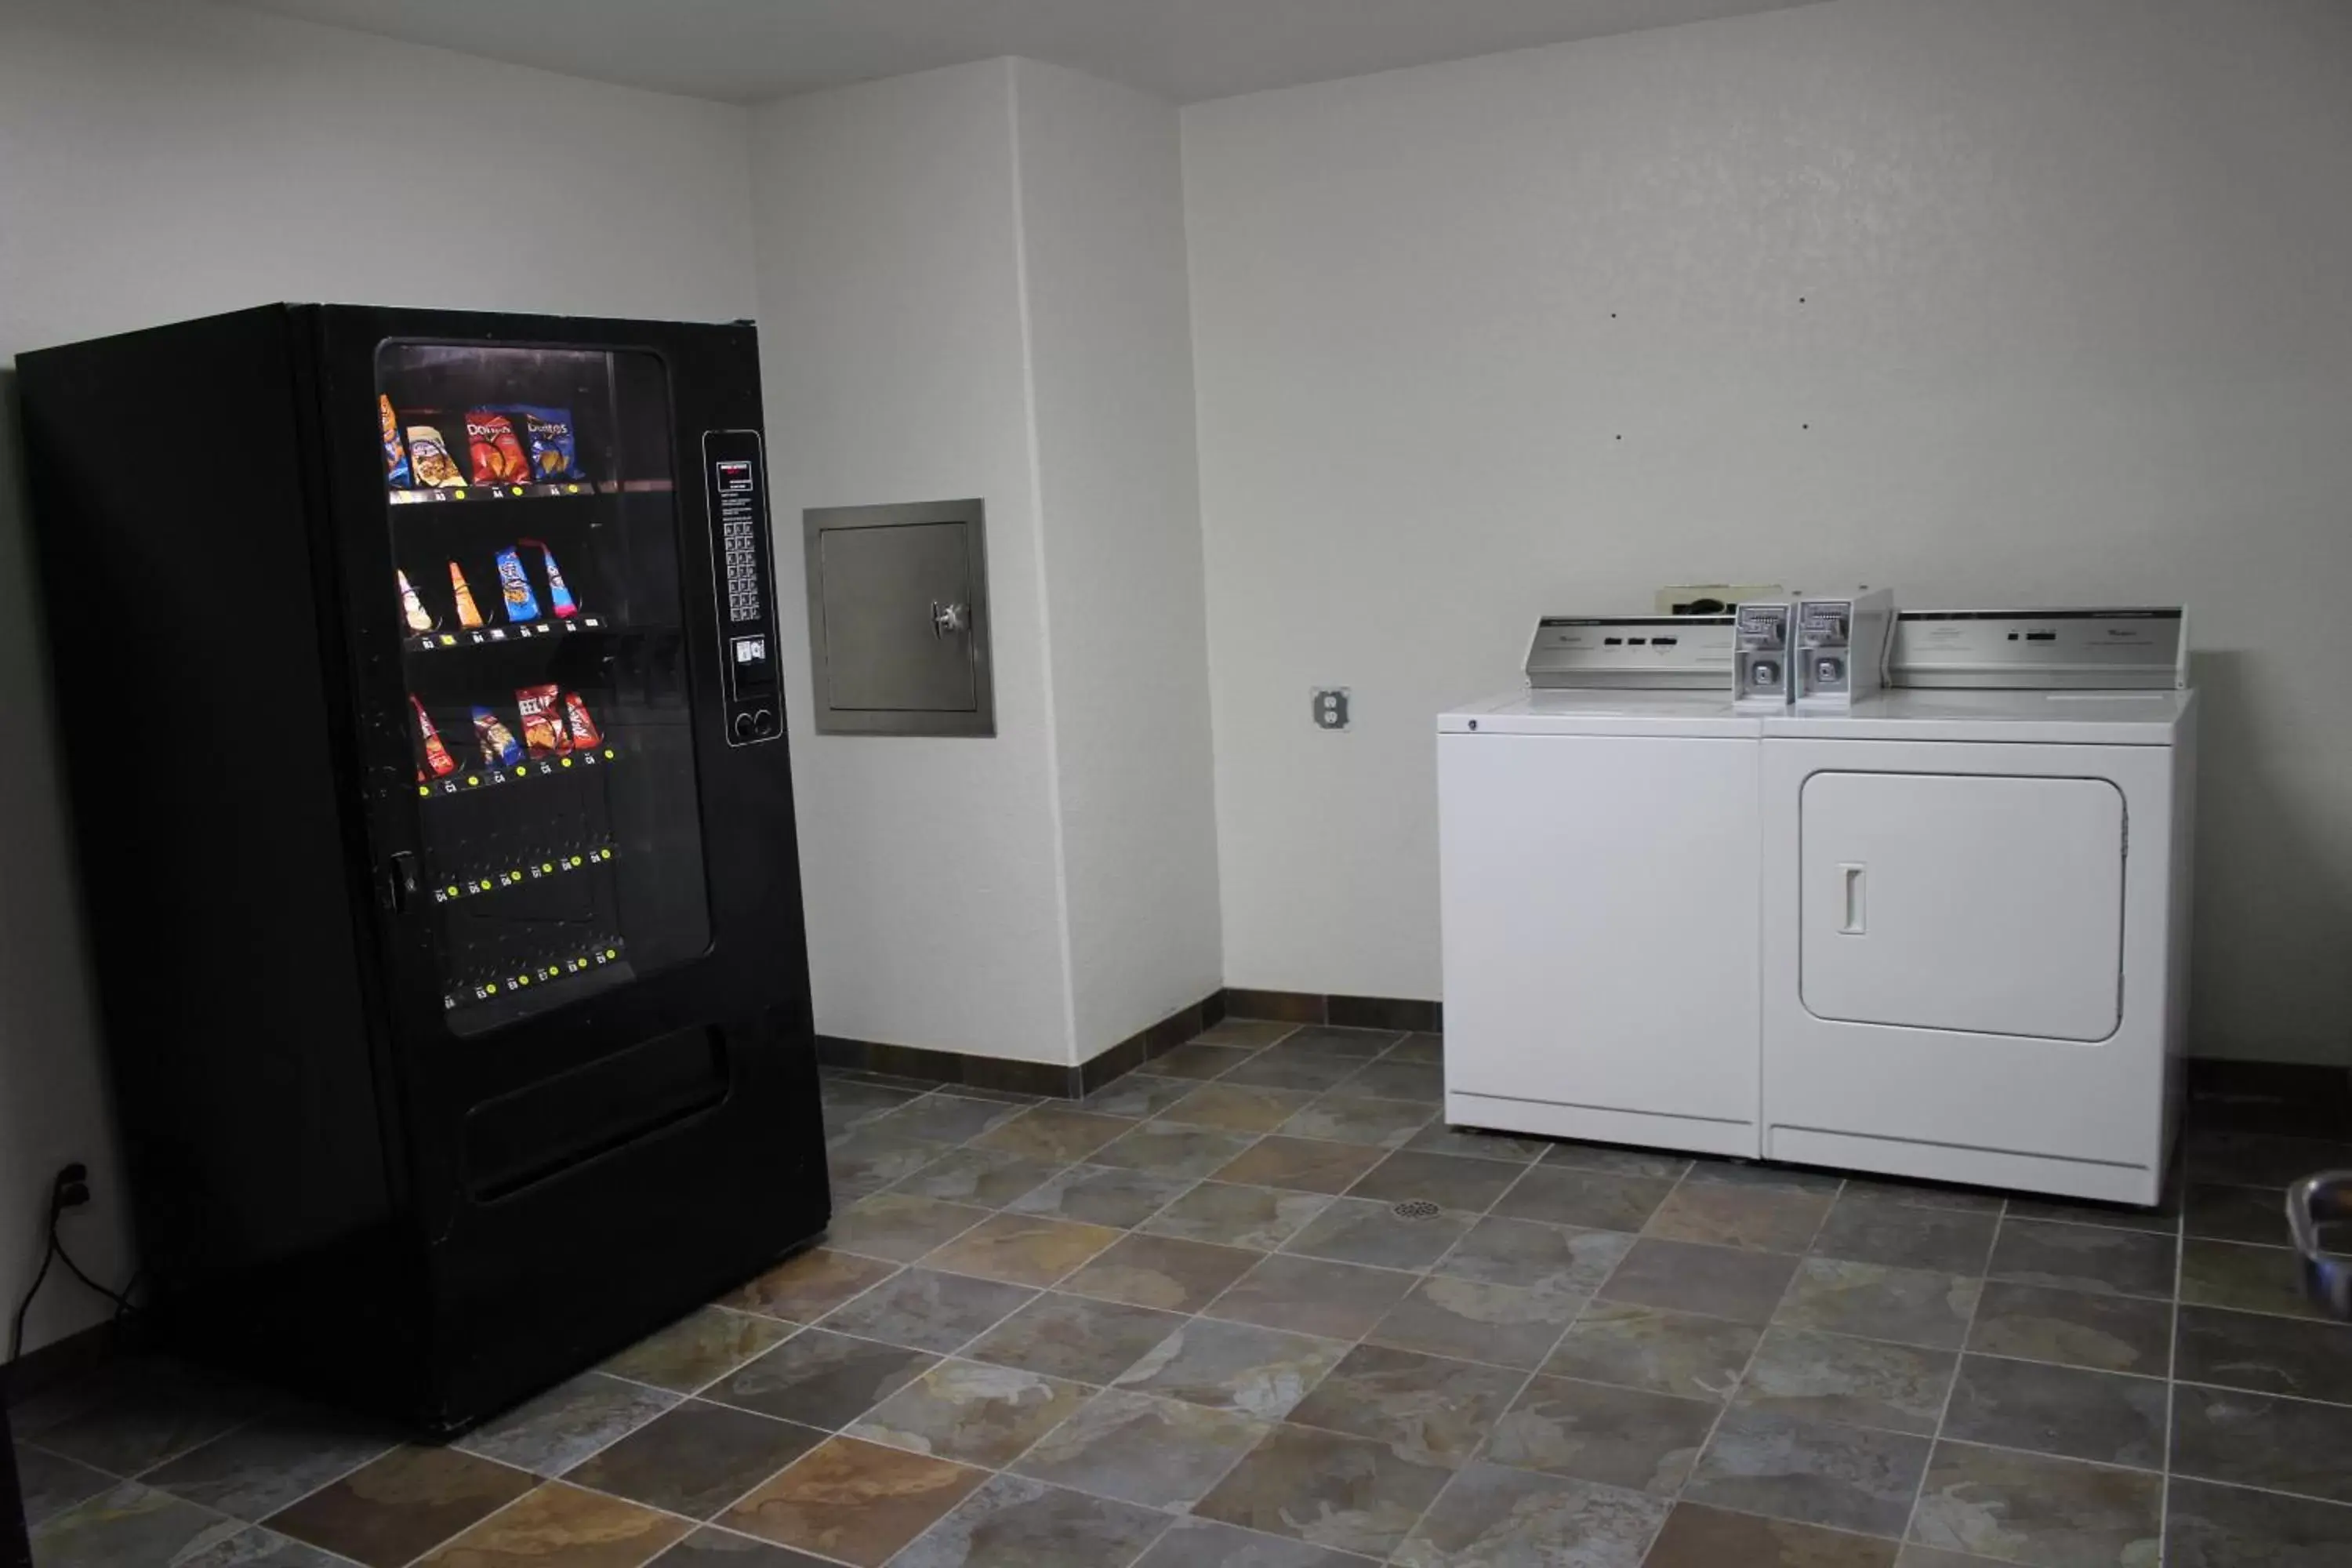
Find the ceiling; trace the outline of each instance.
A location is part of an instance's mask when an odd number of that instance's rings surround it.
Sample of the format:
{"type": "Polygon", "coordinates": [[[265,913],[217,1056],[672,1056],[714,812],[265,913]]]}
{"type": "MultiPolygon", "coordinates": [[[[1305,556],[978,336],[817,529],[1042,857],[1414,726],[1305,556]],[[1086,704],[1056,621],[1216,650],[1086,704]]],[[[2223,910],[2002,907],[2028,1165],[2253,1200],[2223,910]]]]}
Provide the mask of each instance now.
{"type": "Polygon", "coordinates": [[[740,103],[1007,54],[1040,58],[1131,84],[1183,102],[1646,28],[1776,9],[1810,0],[232,0],[242,6],[586,78],[740,103]]]}

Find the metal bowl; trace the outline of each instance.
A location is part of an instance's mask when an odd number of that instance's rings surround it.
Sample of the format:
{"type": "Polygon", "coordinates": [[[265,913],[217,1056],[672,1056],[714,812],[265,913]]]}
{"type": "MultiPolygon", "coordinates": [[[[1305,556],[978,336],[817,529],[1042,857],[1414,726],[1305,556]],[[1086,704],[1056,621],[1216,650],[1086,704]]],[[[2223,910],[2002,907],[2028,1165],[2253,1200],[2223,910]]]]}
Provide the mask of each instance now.
{"type": "Polygon", "coordinates": [[[2315,1302],[2336,1317],[2352,1321],[2352,1257],[2331,1255],[2323,1249],[2320,1227],[2325,1224],[2352,1221],[2352,1169],[2319,1173],[2298,1181],[2288,1191],[2286,1201],[2287,1216],[2301,1265],[2305,1289],[2315,1302]]]}

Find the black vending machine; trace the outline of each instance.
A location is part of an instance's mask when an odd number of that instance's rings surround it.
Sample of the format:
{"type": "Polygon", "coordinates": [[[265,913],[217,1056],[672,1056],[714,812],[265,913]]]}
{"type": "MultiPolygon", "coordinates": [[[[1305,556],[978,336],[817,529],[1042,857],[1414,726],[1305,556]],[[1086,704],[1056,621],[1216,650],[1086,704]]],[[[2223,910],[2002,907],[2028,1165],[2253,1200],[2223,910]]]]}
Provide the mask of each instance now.
{"type": "Polygon", "coordinates": [[[829,1218],[770,557],[756,339],[752,327],[278,305],[21,355],[26,451],[84,900],[148,1300],[164,1336],[191,1353],[442,1433],[478,1422],[694,1308],[819,1233],[829,1218]]]}

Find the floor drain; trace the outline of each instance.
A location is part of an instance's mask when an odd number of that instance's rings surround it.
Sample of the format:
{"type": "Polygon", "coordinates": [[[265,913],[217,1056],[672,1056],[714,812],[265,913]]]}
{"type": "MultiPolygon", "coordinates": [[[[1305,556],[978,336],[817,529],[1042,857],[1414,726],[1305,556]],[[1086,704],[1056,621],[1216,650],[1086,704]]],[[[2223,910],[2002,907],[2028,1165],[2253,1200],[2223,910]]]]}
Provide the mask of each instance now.
{"type": "Polygon", "coordinates": [[[1434,1217],[1441,1213],[1440,1205],[1423,1198],[1399,1202],[1392,1206],[1392,1214],[1399,1218],[1410,1220],[1418,1220],[1434,1217]]]}

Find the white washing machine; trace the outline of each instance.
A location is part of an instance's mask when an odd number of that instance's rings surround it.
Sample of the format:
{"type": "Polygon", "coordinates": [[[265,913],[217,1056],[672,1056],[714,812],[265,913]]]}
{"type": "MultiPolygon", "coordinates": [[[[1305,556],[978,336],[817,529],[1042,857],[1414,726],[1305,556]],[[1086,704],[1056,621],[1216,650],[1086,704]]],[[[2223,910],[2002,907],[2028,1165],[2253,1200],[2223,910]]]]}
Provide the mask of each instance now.
{"type": "Polygon", "coordinates": [[[1759,718],[1733,706],[1733,617],[1560,617],[1540,623],[1527,662],[1529,688],[1440,715],[1438,745],[1447,1121],[1453,1124],[1754,1157],[1759,1152],[1759,718]]]}
{"type": "Polygon", "coordinates": [[[1769,1158],[2137,1204],[2158,1200],[2175,1119],[2185,1026],[2195,707],[2185,683],[2185,634],[2179,610],[1903,613],[1898,618],[1885,690],[1843,713],[1776,716],[1763,721],[1761,752],[1762,1152],[1769,1158]]]}

